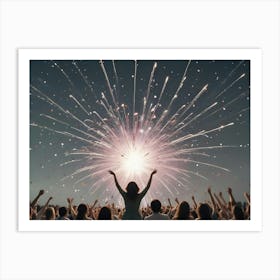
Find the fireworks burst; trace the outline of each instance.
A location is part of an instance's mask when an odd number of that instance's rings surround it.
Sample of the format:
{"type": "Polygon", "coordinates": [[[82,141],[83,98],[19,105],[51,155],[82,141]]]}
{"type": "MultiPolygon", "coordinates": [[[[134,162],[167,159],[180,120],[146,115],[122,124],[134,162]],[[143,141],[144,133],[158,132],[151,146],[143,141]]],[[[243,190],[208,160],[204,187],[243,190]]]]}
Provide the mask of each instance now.
{"type": "MultiPolygon", "coordinates": [[[[60,148],[64,148],[66,142],[73,141],[74,145],[60,157],[59,169],[69,168],[73,171],[61,177],[61,183],[70,180],[75,192],[86,187],[90,196],[102,197],[106,200],[120,198],[107,171],[114,170],[123,188],[131,180],[138,182],[140,189],[146,185],[150,172],[156,168],[158,173],[148,194],[146,202],[155,197],[174,198],[181,194],[185,194],[194,187],[194,180],[208,180],[208,176],[199,169],[205,167],[222,173],[231,172],[228,168],[215,162],[215,152],[224,149],[233,149],[240,145],[227,145],[217,142],[225,131],[235,125],[236,117],[249,112],[249,107],[237,103],[249,97],[249,86],[237,90],[236,86],[247,76],[241,69],[247,62],[236,61],[227,73],[219,77],[218,73],[215,74],[215,83],[201,82],[193,83],[204,69],[197,66],[198,62],[180,61],[182,72],[174,74],[175,70],[167,73],[166,61],[126,61],[130,66],[130,80],[126,81],[122,72],[122,61],[43,61],[60,78],[54,91],[54,80],[50,89],[46,80],[31,80],[31,130],[39,129],[41,136],[47,133],[54,139],[61,139],[60,148]],[[77,76],[84,85],[78,88],[75,84],[77,76]],[[90,72],[90,68],[93,63],[99,72],[90,72]],[[43,110],[35,109],[34,103],[41,105],[36,108],[47,108],[43,110]],[[149,72],[146,66],[150,66],[149,72]]],[[[211,63],[215,69],[215,61],[202,61],[202,63],[211,63]]]]}

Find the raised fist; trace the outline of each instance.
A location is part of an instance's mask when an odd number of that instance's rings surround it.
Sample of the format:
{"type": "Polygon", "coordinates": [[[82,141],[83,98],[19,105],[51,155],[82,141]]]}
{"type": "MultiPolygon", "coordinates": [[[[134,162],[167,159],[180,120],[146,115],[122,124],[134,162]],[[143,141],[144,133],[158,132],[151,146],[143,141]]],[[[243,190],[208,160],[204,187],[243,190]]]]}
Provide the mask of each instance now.
{"type": "Polygon", "coordinates": [[[73,202],[73,198],[67,198],[67,201],[69,204],[73,202]]]}
{"type": "Polygon", "coordinates": [[[40,196],[44,194],[46,192],[44,190],[40,190],[39,193],[40,196]]]}

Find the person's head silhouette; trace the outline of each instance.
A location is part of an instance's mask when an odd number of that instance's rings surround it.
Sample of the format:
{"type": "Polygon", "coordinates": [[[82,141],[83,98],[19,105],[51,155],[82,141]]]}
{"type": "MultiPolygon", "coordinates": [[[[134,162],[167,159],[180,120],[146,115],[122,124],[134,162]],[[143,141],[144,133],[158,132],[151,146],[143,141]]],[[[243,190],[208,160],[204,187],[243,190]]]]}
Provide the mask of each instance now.
{"type": "Polygon", "coordinates": [[[211,218],[211,210],[210,206],[206,203],[201,203],[198,208],[198,215],[200,220],[210,220],[211,218]]]}
{"type": "Polygon", "coordinates": [[[53,207],[48,207],[45,212],[46,221],[47,220],[54,220],[55,218],[55,211],[53,207]]]}
{"type": "Polygon", "coordinates": [[[88,212],[88,207],[87,205],[82,203],[81,205],[80,203],[77,209],[78,212],[77,215],[76,219],[79,220],[81,220],[86,219],[88,212]]]}
{"type": "Polygon", "coordinates": [[[127,194],[130,199],[134,199],[136,198],[139,191],[139,187],[138,186],[135,182],[131,181],[133,182],[129,182],[126,188],[127,194]]]}
{"type": "Polygon", "coordinates": [[[176,212],[174,219],[184,220],[185,219],[189,219],[190,217],[190,207],[188,203],[189,202],[183,201],[182,201],[179,205],[176,212]]]}
{"type": "Polygon", "coordinates": [[[58,211],[59,212],[59,216],[61,217],[65,217],[67,214],[67,208],[63,206],[64,207],[60,207],[58,211]]]}
{"type": "Polygon", "coordinates": [[[232,212],[233,212],[234,219],[237,220],[244,220],[244,213],[242,209],[239,205],[235,205],[233,208],[232,212]]]}
{"type": "Polygon", "coordinates": [[[98,220],[111,220],[112,218],[112,216],[111,209],[108,207],[105,206],[101,208],[98,216],[98,220]]]}
{"type": "Polygon", "coordinates": [[[154,213],[159,213],[161,209],[161,202],[159,200],[155,199],[151,202],[151,208],[154,213]]]}

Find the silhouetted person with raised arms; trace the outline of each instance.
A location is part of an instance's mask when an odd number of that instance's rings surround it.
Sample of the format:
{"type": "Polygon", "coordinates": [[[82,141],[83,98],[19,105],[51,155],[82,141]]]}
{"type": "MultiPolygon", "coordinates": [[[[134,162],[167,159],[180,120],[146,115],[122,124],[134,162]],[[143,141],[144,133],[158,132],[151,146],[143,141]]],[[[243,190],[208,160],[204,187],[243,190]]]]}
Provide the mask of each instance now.
{"type": "Polygon", "coordinates": [[[140,194],[138,185],[134,182],[129,182],[126,188],[126,191],[123,190],[119,184],[117,180],[116,175],[113,171],[110,170],[109,173],[113,175],[117,189],[118,189],[124,200],[126,210],[122,218],[124,220],[138,220],[142,219],[142,218],[139,212],[139,208],[141,201],[149,189],[150,188],[153,175],[158,171],[154,170],[151,174],[149,180],[146,187],[144,189],[140,194]]]}

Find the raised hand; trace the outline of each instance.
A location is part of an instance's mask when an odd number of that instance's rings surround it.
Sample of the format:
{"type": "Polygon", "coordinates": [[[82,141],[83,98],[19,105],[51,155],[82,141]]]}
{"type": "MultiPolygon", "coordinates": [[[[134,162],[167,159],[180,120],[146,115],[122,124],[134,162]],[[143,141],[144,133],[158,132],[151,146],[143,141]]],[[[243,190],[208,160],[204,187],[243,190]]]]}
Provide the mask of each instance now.
{"type": "Polygon", "coordinates": [[[98,200],[96,199],[93,204],[92,207],[93,209],[96,204],[97,204],[98,200]]]}
{"type": "Polygon", "coordinates": [[[39,193],[40,197],[41,196],[46,192],[44,190],[40,190],[39,193]]]}
{"type": "Polygon", "coordinates": [[[149,180],[145,188],[144,189],[141,193],[141,197],[143,198],[149,189],[151,185],[153,175],[157,173],[157,171],[158,170],[154,169],[151,174],[149,178],[149,180]]]}
{"type": "Polygon", "coordinates": [[[151,175],[153,175],[157,173],[157,170],[156,169],[152,171],[151,175]]]}
{"type": "Polygon", "coordinates": [[[230,201],[229,202],[231,206],[231,207],[237,204],[236,203],[236,202],[232,192],[232,190],[229,186],[228,190],[229,198],[230,201]]]}
{"type": "Polygon", "coordinates": [[[32,202],[31,201],[30,207],[33,208],[34,208],[37,203],[39,199],[45,192],[44,190],[40,190],[38,194],[32,202]]]}
{"type": "Polygon", "coordinates": [[[53,198],[54,197],[49,197],[49,198],[45,204],[40,210],[37,215],[36,219],[39,219],[37,220],[41,219],[44,213],[49,205],[49,203],[53,198]]]}
{"type": "Polygon", "coordinates": [[[67,198],[67,201],[70,205],[73,201],[73,198],[67,198]]]}
{"type": "Polygon", "coordinates": [[[250,204],[250,195],[246,192],[244,192],[244,196],[249,204],[250,204]]]}

